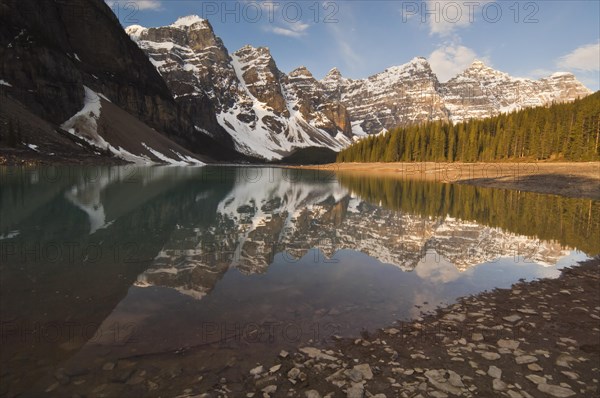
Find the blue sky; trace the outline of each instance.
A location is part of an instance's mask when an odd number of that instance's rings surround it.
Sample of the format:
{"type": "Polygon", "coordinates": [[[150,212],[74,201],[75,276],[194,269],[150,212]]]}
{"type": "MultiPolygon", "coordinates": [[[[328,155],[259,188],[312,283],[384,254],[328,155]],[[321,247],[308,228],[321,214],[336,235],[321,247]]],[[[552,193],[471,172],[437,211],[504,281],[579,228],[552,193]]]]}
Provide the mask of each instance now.
{"type": "Polygon", "coordinates": [[[600,1],[547,1],[436,0],[414,1],[356,1],[276,0],[270,1],[129,0],[125,1],[109,1],[124,26],[135,24],[150,27],[172,24],[179,16],[196,14],[209,20],[231,53],[247,44],[269,47],[280,70],[288,72],[301,65],[307,66],[317,78],[322,78],[332,67],[338,67],[345,77],[363,78],[409,61],[416,56],[426,57],[442,82],[463,70],[475,59],[480,59],[492,67],[518,77],[540,78],[558,71],[571,71],[589,88],[597,91],[600,87],[600,1]]]}

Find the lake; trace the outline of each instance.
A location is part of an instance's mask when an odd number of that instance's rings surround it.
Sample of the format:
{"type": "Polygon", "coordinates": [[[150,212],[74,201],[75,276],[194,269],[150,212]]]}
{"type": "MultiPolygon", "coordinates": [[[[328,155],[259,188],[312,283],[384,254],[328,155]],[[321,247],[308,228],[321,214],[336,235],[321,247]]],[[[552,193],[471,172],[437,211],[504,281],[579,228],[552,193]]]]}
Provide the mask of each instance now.
{"type": "Polygon", "coordinates": [[[419,181],[263,167],[208,167],[198,168],[125,166],[121,167],[74,167],[2,168],[0,200],[0,396],[36,396],[45,391],[51,396],[176,396],[192,385],[201,390],[226,378],[233,393],[241,391],[243,378],[255,364],[267,362],[282,350],[305,345],[324,345],[339,337],[353,337],[399,322],[409,321],[464,296],[498,288],[507,288],[520,279],[557,278],[561,269],[600,252],[600,201],[419,181]]]}

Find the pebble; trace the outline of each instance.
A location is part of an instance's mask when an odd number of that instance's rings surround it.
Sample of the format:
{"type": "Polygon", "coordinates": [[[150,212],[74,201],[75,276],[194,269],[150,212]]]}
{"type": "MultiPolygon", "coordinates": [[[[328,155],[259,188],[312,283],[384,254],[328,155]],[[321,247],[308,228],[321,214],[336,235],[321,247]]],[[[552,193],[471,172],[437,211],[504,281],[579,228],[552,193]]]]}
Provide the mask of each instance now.
{"type": "Polygon", "coordinates": [[[536,375],[533,374],[525,376],[526,378],[535,384],[539,384],[546,383],[547,379],[544,377],[543,377],[536,375]]]}
{"type": "Polygon", "coordinates": [[[299,375],[301,373],[300,369],[296,368],[292,368],[287,374],[288,378],[295,380],[299,375]]]}
{"type": "Polygon", "coordinates": [[[325,360],[335,361],[337,359],[336,358],[332,356],[322,352],[318,349],[313,347],[303,347],[305,348],[300,348],[299,351],[307,355],[312,359],[325,360]]]}
{"type": "Polygon", "coordinates": [[[321,396],[318,391],[314,390],[310,390],[305,392],[305,397],[308,398],[321,398],[321,396]]]}
{"type": "MultiPolygon", "coordinates": [[[[430,392],[429,395],[435,398],[447,398],[448,396],[448,395],[440,391],[432,391],[434,392],[430,392]]],[[[422,397],[422,395],[420,394],[418,395],[422,397]]]]}
{"type": "Polygon", "coordinates": [[[390,328],[385,330],[385,333],[392,336],[399,334],[401,332],[398,329],[394,328],[390,328]]]}
{"type": "Polygon", "coordinates": [[[489,367],[487,374],[491,377],[495,379],[500,379],[502,374],[502,370],[501,369],[493,365],[489,367]]]}
{"type": "Polygon", "coordinates": [[[272,394],[276,392],[277,390],[277,386],[275,385],[270,385],[262,389],[263,392],[267,394],[272,394]]]}
{"type": "Polygon", "coordinates": [[[538,385],[538,390],[544,393],[560,398],[565,398],[573,396],[576,394],[573,390],[563,387],[555,385],[547,384],[543,383],[538,385]]]}
{"type": "Polygon", "coordinates": [[[259,375],[264,372],[264,369],[262,365],[260,365],[250,370],[250,374],[255,376],[259,375]]]}
{"type": "Polygon", "coordinates": [[[535,362],[539,361],[538,360],[535,356],[527,355],[523,355],[521,356],[517,356],[515,359],[516,363],[519,364],[529,364],[535,362]]]}
{"type": "Polygon", "coordinates": [[[466,317],[466,315],[461,313],[455,314],[451,313],[444,316],[444,319],[450,321],[462,322],[465,321],[466,317]]]}
{"type": "Polygon", "coordinates": [[[528,369],[532,371],[539,372],[543,371],[543,368],[539,365],[535,363],[532,363],[527,365],[528,369]]]}
{"type": "Polygon", "coordinates": [[[509,316],[503,317],[504,320],[511,323],[514,323],[520,320],[521,318],[521,316],[514,314],[509,316]]]}
{"type": "Polygon", "coordinates": [[[490,360],[496,360],[500,358],[501,357],[500,354],[492,352],[484,352],[480,355],[485,359],[490,360]]]}
{"type": "Polygon", "coordinates": [[[289,353],[287,351],[283,350],[279,353],[279,357],[283,359],[287,358],[289,355],[289,353]]]}
{"type": "Polygon", "coordinates": [[[561,342],[573,345],[577,345],[577,341],[569,338],[566,338],[562,337],[558,339],[561,341],[561,342]]]}
{"type": "Polygon", "coordinates": [[[103,365],[102,370],[107,371],[112,371],[115,367],[115,363],[113,362],[107,362],[103,365]]]}
{"type": "Polygon", "coordinates": [[[60,383],[56,382],[54,383],[48,387],[48,388],[44,391],[48,393],[54,391],[57,387],[58,389],[59,384],[60,383]]]}
{"type": "Polygon", "coordinates": [[[563,374],[572,380],[577,380],[579,378],[577,374],[575,372],[565,371],[561,371],[562,375],[563,374]]]}
{"type": "Polygon", "coordinates": [[[455,395],[461,395],[462,391],[460,387],[464,387],[459,375],[455,372],[441,369],[439,370],[429,370],[425,372],[425,376],[426,376],[430,384],[434,386],[437,389],[445,393],[449,393],[455,395]]]}
{"type": "Polygon", "coordinates": [[[534,315],[538,313],[536,311],[531,309],[521,308],[522,309],[517,309],[517,311],[523,314],[534,315]]]}
{"type": "Polygon", "coordinates": [[[558,366],[570,368],[571,367],[569,362],[573,362],[577,360],[571,356],[564,354],[560,354],[555,363],[558,366]]]}
{"type": "Polygon", "coordinates": [[[518,341],[512,340],[500,339],[502,340],[498,340],[497,345],[502,348],[506,348],[509,349],[514,350],[518,348],[520,344],[518,341]]]}
{"type": "Polygon", "coordinates": [[[480,333],[473,333],[471,339],[476,342],[483,341],[484,338],[482,334],[480,333]]]}
{"type": "Polygon", "coordinates": [[[358,383],[354,383],[347,391],[347,398],[363,398],[364,396],[364,387],[362,384],[358,383]]]}
{"type": "Polygon", "coordinates": [[[355,366],[351,369],[345,371],[344,373],[348,378],[357,383],[363,380],[370,380],[373,378],[373,374],[370,365],[366,364],[361,364],[355,366]]]}
{"type": "Polygon", "coordinates": [[[497,391],[505,391],[507,388],[507,384],[498,378],[497,378],[493,380],[492,385],[493,389],[497,391]]]}
{"type": "Polygon", "coordinates": [[[274,373],[278,371],[278,369],[279,371],[282,365],[281,364],[277,364],[279,365],[276,365],[270,368],[269,371],[270,373],[274,373]]]}

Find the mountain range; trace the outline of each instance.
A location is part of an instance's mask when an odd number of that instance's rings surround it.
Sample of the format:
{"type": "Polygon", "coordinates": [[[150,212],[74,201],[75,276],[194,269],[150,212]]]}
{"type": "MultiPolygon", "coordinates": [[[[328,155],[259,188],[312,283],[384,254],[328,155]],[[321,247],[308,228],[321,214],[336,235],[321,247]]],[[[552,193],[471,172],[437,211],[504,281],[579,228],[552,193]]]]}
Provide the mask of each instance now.
{"type": "Polygon", "coordinates": [[[117,158],[138,163],[194,163],[218,160],[237,161],[278,160],[301,148],[322,147],[338,151],[362,136],[379,133],[400,126],[432,120],[458,122],[473,118],[481,118],[524,108],[574,100],[592,93],[570,73],[557,73],[540,80],[515,78],[476,61],[465,71],[444,83],[440,82],[425,58],[418,57],[365,79],[346,79],[336,67],[318,81],[305,66],[288,73],[280,71],[268,48],[246,46],[230,54],[207,20],[194,15],[180,18],[169,26],[149,28],[136,25],[123,28],[108,6],[102,0],[77,0],[67,5],[62,2],[45,2],[2,0],[0,4],[0,97],[4,105],[0,111],[1,146],[4,155],[73,158],[90,156],[117,158]]]}

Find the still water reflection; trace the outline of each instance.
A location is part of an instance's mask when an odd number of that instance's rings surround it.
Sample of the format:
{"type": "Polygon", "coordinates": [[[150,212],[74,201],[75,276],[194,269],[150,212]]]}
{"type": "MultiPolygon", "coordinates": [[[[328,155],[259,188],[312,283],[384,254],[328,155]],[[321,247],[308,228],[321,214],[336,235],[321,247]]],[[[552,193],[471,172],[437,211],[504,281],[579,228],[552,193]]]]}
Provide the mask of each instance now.
{"type": "Polygon", "coordinates": [[[191,384],[199,391],[223,378],[242,381],[247,369],[284,349],[307,343],[322,344],[334,335],[351,336],[402,320],[409,320],[459,297],[494,288],[505,288],[521,278],[558,277],[559,269],[600,251],[600,203],[590,200],[425,182],[396,180],[267,168],[188,168],[130,166],[113,168],[2,169],[0,201],[0,319],[1,323],[0,396],[70,395],[127,396],[178,394],[191,384]]]}

